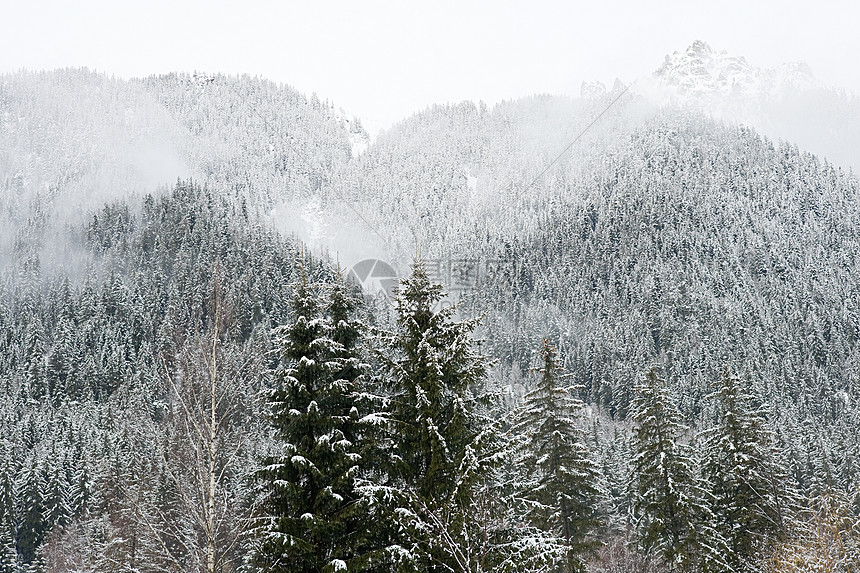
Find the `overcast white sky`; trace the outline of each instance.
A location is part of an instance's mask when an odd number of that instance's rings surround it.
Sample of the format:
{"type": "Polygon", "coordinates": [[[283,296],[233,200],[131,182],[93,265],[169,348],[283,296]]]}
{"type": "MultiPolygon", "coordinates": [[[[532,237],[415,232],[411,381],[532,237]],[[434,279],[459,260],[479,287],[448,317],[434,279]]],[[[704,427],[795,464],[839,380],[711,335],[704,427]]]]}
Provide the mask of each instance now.
{"type": "Polygon", "coordinates": [[[173,71],[244,72],[286,83],[306,93],[314,92],[361,118],[372,132],[422,109],[431,103],[481,99],[488,103],[537,93],[578,94],[583,79],[598,79],[609,85],[616,76],[628,82],[657,68],[667,53],[683,50],[697,38],[718,49],[745,56],[750,64],[766,67],[797,59],[808,63],[819,80],[860,94],[860,2],[846,0],[793,1],[722,0],[708,3],[685,0],[496,1],[438,0],[423,2],[364,0],[353,1],[169,0],[11,0],[1,9],[4,22],[0,36],[0,72],[82,66],[126,77],[173,71]]]}

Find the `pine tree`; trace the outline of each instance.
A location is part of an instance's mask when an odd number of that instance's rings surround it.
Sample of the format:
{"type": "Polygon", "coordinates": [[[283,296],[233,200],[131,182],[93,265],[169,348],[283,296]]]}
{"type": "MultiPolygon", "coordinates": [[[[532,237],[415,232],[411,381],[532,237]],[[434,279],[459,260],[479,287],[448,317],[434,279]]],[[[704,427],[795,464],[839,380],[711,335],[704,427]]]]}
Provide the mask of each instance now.
{"type": "Polygon", "coordinates": [[[43,502],[45,510],[45,519],[47,528],[65,526],[68,522],[72,515],[68,500],[69,488],[64,474],[61,467],[54,465],[53,460],[57,460],[58,456],[55,449],[51,454],[47,467],[46,475],[47,479],[46,489],[43,502]]]}
{"type": "Polygon", "coordinates": [[[15,513],[13,483],[14,470],[8,446],[4,446],[0,451],[0,573],[15,573],[17,568],[18,553],[16,547],[14,536],[15,524],[15,513]]]}
{"type": "Polygon", "coordinates": [[[714,549],[723,546],[720,538],[715,535],[708,522],[710,517],[705,500],[706,493],[701,486],[695,470],[696,462],[691,448],[679,441],[687,430],[681,423],[680,413],[672,400],[665,383],[652,367],[641,384],[635,388],[632,417],[636,425],[633,432],[635,492],[634,510],[638,518],[637,528],[641,545],[646,552],[654,554],[671,570],[696,571],[720,568],[722,559],[714,549]]]}
{"type": "Polygon", "coordinates": [[[362,457],[367,448],[363,445],[368,439],[371,423],[368,418],[360,417],[360,410],[364,404],[360,397],[365,374],[369,367],[361,361],[359,347],[364,327],[355,317],[357,310],[357,303],[340,281],[338,271],[338,281],[330,287],[327,308],[326,334],[332,342],[330,362],[332,373],[323,410],[333,413],[344,448],[340,468],[333,468],[338,475],[335,488],[343,500],[337,516],[341,522],[340,537],[334,540],[348,571],[377,571],[379,566],[379,554],[384,539],[379,536],[379,526],[370,519],[370,511],[366,497],[358,486],[358,478],[367,472],[368,461],[362,457]]]}
{"type": "Polygon", "coordinates": [[[3,523],[0,532],[0,573],[18,573],[18,556],[13,537],[8,524],[3,523]]]}
{"type": "MultiPolygon", "coordinates": [[[[396,299],[397,331],[385,336],[386,353],[381,357],[385,364],[386,410],[388,460],[384,469],[385,481],[377,491],[388,508],[390,518],[399,528],[390,548],[402,568],[424,571],[470,571],[501,558],[490,538],[492,526],[478,516],[483,498],[479,493],[490,477],[493,465],[498,461],[494,430],[488,419],[480,413],[478,396],[486,378],[487,359],[475,351],[471,336],[477,320],[453,321],[454,308],[435,309],[444,296],[441,286],[432,284],[419,261],[414,265],[411,275],[400,283],[396,299]]],[[[485,515],[493,514],[492,509],[486,509],[485,515]]]]}
{"type": "Polygon", "coordinates": [[[522,434],[526,440],[524,453],[519,461],[526,469],[528,490],[523,493],[530,504],[528,517],[532,523],[562,538],[570,550],[564,567],[565,571],[584,571],[584,555],[596,546],[594,534],[599,523],[598,506],[600,498],[598,466],[591,458],[587,445],[587,437],[582,425],[583,402],[572,395],[571,389],[561,384],[565,378],[556,349],[545,338],[541,351],[542,366],[537,370],[541,375],[536,388],[525,395],[513,431],[522,434]]]}
{"type": "Polygon", "coordinates": [[[296,286],[293,304],[295,323],[278,330],[278,342],[281,364],[275,374],[275,387],[270,400],[272,425],[284,448],[281,455],[268,459],[259,474],[268,495],[265,508],[272,518],[263,535],[258,561],[267,571],[312,572],[360,568],[367,541],[364,533],[370,526],[360,513],[362,506],[355,484],[360,460],[356,443],[359,421],[354,392],[361,366],[353,353],[358,334],[356,326],[349,318],[351,304],[339,289],[334,289],[329,307],[334,325],[322,319],[319,301],[308,285],[302,269],[302,280],[296,286]]]}
{"type": "Polygon", "coordinates": [[[443,298],[441,286],[431,284],[421,265],[417,263],[410,277],[402,282],[397,297],[398,332],[391,349],[394,355],[389,364],[392,408],[390,414],[397,433],[395,475],[413,484],[422,499],[445,499],[456,493],[461,456],[480,431],[469,392],[486,376],[485,361],[472,350],[470,335],[475,326],[475,322],[452,322],[453,308],[433,309],[443,298]]]}
{"type": "Polygon", "coordinates": [[[767,428],[762,409],[756,407],[754,397],[742,388],[738,379],[731,375],[726,367],[722,374],[719,388],[712,396],[717,405],[719,420],[717,425],[703,432],[705,455],[703,471],[712,491],[716,528],[728,544],[727,560],[734,571],[756,571],[758,561],[772,543],[784,534],[786,516],[791,504],[791,496],[787,473],[777,461],[774,434],[767,428]]]}
{"type": "Polygon", "coordinates": [[[24,350],[25,354],[24,360],[25,376],[28,391],[31,397],[35,399],[41,399],[45,396],[46,390],[44,375],[44,343],[43,338],[44,332],[42,321],[36,316],[26,325],[25,344],[24,350]]]}
{"type": "Polygon", "coordinates": [[[16,501],[15,530],[15,543],[20,560],[28,565],[37,561],[46,530],[46,509],[44,503],[46,487],[42,469],[37,463],[35,459],[31,459],[23,465],[17,478],[18,491],[15,492],[16,501]]]}

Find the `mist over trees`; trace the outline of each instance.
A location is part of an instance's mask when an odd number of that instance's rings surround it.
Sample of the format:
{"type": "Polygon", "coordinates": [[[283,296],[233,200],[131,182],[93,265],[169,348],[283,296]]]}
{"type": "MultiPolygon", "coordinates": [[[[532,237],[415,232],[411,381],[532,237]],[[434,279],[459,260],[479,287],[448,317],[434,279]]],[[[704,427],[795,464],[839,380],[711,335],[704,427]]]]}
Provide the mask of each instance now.
{"type": "Polygon", "coordinates": [[[766,571],[851,570],[860,565],[858,500],[860,329],[858,179],[847,170],[786,143],[679,108],[658,109],[639,96],[627,95],[552,169],[536,177],[622,87],[587,100],[539,96],[501,104],[436,106],[405,120],[370,143],[362,127],[326,102],[256,78],[176,74],[125,82],[81,70],[3,76],[0,91],[0,571],[666,571],[766,571]],[[368,255],[399,265],[403,279],[392,300],[370,299],[345,277],[338,254],[318,247],[358,242],[350,256],[360,255],[370,235],[368,255]]]}

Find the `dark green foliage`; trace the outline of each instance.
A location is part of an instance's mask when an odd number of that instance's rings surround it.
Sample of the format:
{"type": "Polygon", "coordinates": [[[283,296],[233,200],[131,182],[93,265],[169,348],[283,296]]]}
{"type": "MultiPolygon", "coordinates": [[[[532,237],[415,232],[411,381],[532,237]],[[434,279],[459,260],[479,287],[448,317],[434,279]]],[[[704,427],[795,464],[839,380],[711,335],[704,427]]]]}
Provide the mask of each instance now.
{"type": "Polygon", "coordinates": [[[0,573],[18,573],[18,555],[13,538],[8,528],[5,527],[0,533],[0,573]]]}
{"type": "Polygon", "coordinates": [[[50,524],[47,520],[46,495],[46,485],[41,468],[35,466],[35,460],[31,458],[22,468],[17,480],[20,485],[20,490],[15,492],[17,504],[14,517],[15,531],[15,543],[18,554],[24,563],[31,563],[38,557],[40,548],[50,524]]]}
{"type": "Polygon", "coordinates": [[[457,497],[458,493],[467,494],[468,489],[459,490],[459,470],[463,455],[480,431],[471,392],[485,377],[486,362],[473,352],[470,335],[475,323],[458,323],[451,320],[453,309],[435,310],[443,295],[441,286],[431,284],[421,264],[413,266],[412,275],[400,284],[397,299],[397,332],[391,343],[388,384],[391,390],[389,416],[398,439],[394,443],[392,476],[411,484],[422,499],[437,503],[457,497]]]}
{"type": "Polygon", "coordinates": [[[540,377],[535,388],[525,395],[524,402],[517,416],[513,431],[522,435],[525,441],[522,457],[518,461],[525,469],[527,478],[522,496],[529,501],[529,509],[526,515],[529,521],[559,537],[568,545],[570,553],[564,571],[579,571],[584,569],[586,553],[598,544],[595,536],[599,521],[598,507],[603,493],[598,490],[599,470],[586,446],[586,434],[583,428],[583,404],[563,382],[567,378],[559,361],[556,348],[545,339],[540,354],[542,365],[538,370],[540,377]]]}
{"type": "Polygon", "coordinates": [[[384,384],[387,390],[385,416],[388,432],[386,443],[388,462],[384,465],[386,481],[377,492],[391,512],[388,518],[401,526],[395,541],[406,557],[405,564],[423,571],[442,571],[479,557],[473,550],[478,539],[471,537],[487,524],[480,522],[475,507],[478,490],[488,476],[493,462],[488,457],[492,436],[482,433],[490,427],[489,421],[479,413],[477,395],[485,381],[487,359],[476,352],[471,337],[476,321],[456,322],[452,320],[453,308],[436,309],[443,297],[441,287],[431,283],[421,264],[416,262],[410,276],[401,282],[396,299],[397,331],[386,336],[384,384]]]}
{"type": "Polygon", "coordinates": [[[768,428],[763,411],[749,392],[742,387],[740,381],[725,369],[721,377],[718,390],[712,395],[718,412],[718,424],[703,432],[704,456],[703,472],[711,490],[716,529],[726,541],[728,547],[727,560],[734,571],[755,571],[759,565],[758,561],[767,553],[769,547],[785,533],[792,509],[792,489],[786,472],[779,462],[775,436],[768,428]]]}
{"type": "Polygon", "coordinates": [[[275,386],[269,400],[272,424],[283,451],[265,462],[258,475],[267,494],[264,509],[272,521],[263,528],[258,563],[268,571],[301,572],[336,571],[341,565],[356,570],[365,564],[372,528],[357,488],[361,458],[359,454],[360,420],[356,400],[357,383],[363,369],[356,355],[356,343],[359,335],[358,326],[352,317],[353,305],[340,285],[333,287],[326,321],[316,294],[310,289],[303,271],[302,280],[296,285],[293,303],[295,322],[278,330],[277,337],[280,365],[275,373],[275,386]]]}
{"type": "Polygon", "coordinates": [[[721,565],[725,556],[719,552],[724,548],[724,542],[713,530],[713,517],[708,508],[708,492],[701,486],[692,449],[681,441],[687,430],[681,423],[680,412],[670,396],[665,383],[652,367],[637,388],[632,405],[635,426],[633,432],[634,455],[632,466],[635,483],[635,510],[640,545],[647,554],[653,554],[671,570],[694,571],[710,570],[721,565]]]}

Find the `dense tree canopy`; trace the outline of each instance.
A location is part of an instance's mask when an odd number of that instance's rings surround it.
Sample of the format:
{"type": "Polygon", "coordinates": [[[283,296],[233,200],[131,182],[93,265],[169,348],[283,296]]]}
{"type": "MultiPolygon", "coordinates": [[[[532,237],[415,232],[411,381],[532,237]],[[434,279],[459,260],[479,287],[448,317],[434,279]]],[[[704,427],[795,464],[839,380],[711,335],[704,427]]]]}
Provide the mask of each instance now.
{"type": "Polygon", "coordinates": [[[606,101],[542,96],[498,104],[433,106],[383,134],[360,155],[367,134],[328,103],[259,79],[179,74],[127,82],[80,70],[3,76],[0,95],[0,571],[252,571],[256,568],[452,571],[648,570],[781,571],[857,563],[860,331],[858,178],[793,146],[683,110],[655,108],[629,93],[550,170],[544,168],[606,101]],[[359,298],[317,247],[298,272],[292,230],[318,246],[326,241],[398,264],[417,250],[426,257],[401,284],[393,306],[359,298]],[[815,551],[808,539],[832,540],[839,552],[815,551]],[[193,176],[150,194],[152,181],[193,176]]]}

